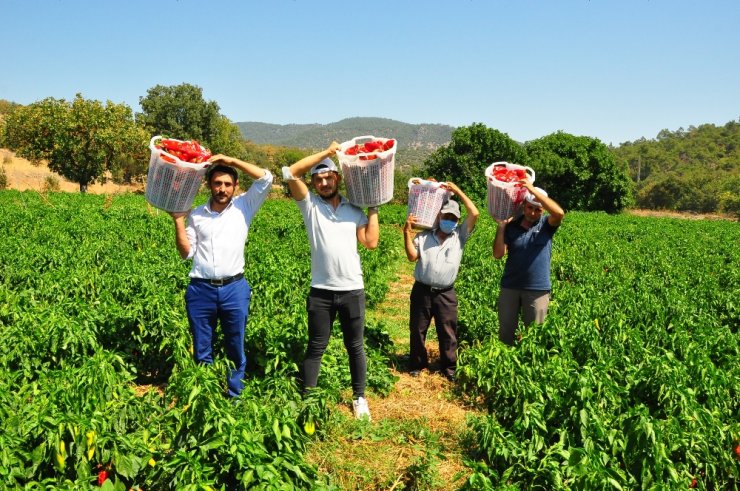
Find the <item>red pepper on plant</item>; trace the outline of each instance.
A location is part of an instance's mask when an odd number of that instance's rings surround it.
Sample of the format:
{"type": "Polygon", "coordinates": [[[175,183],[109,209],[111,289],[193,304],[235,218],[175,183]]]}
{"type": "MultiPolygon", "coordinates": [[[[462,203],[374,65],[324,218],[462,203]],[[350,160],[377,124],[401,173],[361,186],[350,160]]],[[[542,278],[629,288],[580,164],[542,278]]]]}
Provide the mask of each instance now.
{"type": "Polygon", "coordinates": [[[102,486],[104,482],[108,479],[108,474],[106,470],[101,470],[98,474],[98,486],[102,486]]]}

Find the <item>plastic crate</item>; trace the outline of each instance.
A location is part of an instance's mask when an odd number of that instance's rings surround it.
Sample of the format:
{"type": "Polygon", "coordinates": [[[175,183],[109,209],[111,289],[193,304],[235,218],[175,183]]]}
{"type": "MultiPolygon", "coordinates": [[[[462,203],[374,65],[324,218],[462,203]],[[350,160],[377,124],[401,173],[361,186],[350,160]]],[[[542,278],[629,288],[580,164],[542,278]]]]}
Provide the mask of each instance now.
{"type": "Polygon", "coordinates": [[[535,178],[535,173],[533,169],[529,167],[505,162],[497,162],[492,164],[485,170],[485,174],[487,182],[487,208],[489,215],[495,219],[504,220],[514,215],[526,196],[527,190],[519,184],[515,182],[503,182],[493,177],[493,171],[496,166],[506,166],[506,170],[524,170],[528,175],[530,181],[534,182],[535,178]]]}
{"type": "Polygon", "coordinates": [[[450,197],[451,193],[443,187],[443,183],[415,178],[408,180],[409,193],[408,198],[407,216],[413,214],[416,218],[416,226],[420,228],[431,229],[436,225],[439,213],[445,201],[450,197]]]}
{"type": "Polygon", "coordinates": [[[147,176],[145,196],[147,201],[153,206],[168,212],[184,212],[190,210],[210,163],[193,163],[185,162],[155,146],[155,141],[163,137],[155,135],[150,142],[151,157],[147,176]]]}
{"type": "Polygon", "coordinates": [[[343,152],[358,143],[359,140],[375,140],[385,142],[391,139],[369,136],[360,136],[341,144],[337,154],[343,178],[347,191],[349,201],[359,207],[368,207],[377,206],[389,202],[393,198],[394,184],[394,167],[395,153],[398,146],[397,139],[393,147],[385,151],[374,154],[374,158],[370,160],[364,160],[359,157],[367,157],[367,155],[347,155],[343,152]]]}

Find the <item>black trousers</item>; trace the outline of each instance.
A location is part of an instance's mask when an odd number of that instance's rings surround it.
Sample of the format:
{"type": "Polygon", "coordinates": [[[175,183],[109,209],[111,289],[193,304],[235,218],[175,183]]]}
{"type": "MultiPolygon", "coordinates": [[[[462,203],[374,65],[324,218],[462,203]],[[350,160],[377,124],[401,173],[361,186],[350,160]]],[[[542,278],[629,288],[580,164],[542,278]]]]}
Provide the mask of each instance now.
{"type": "Polygon", "coordinates": [[[307,299],[308,326],[309,334],[308,343],[303,364],[303,378],[304,388],[316,387],[323,355],[328,345],[333,323],[338,313],[343,336],[343,342],[348,354],[353,394],[355,399],[364,395],[366,383],[366,371],[367,363],[364,347],[364,333],[365,297],[364,290],[342,291],[334,291],[312,288],[307,299]]]}
{"type": "Polygon", "coordinates": [[[430,287],[416,281],[412,288],[410,299],[410,370],[419,370],[428,367],[428,358],[425,344],[427,332],[432,319],[434,319],[439,344],[441,372],[454,376],[457,358],[457,340],[458,300],[454,288],[439,292],[432,291],[430,287]]]}

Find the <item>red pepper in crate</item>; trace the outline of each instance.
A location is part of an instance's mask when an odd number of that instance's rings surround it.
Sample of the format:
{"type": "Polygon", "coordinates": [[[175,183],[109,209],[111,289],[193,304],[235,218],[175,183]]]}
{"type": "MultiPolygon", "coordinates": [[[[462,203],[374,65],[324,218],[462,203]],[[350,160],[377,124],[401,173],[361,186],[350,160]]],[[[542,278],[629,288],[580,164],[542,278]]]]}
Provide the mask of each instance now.
{"type": "Polygon", "coordinates": [[[510,170],[503,166],[495,167],[493,171],[493,178],[499,181],[511,183],[512,182],[517,182],[527,177],[526,172],[521,169],[516,169],[510,170]]]}
{"type": "MultiPolygon", "coordinates": [[[[195,163],[202,163],[207,161],[211,156],[211,152],[194,140],[190,141],[182,141],[171,139],[163,139],[154,146],[163,150],[169,154],[184,162],[195,163]]],[[[165,160],[169,162],[166,158],[165,160]]]]}
{"type": "Polygon", "coordinates": [[[395,141],[391,139],[385,142],[378,140],[369,141],[362,144],[357,144],[351,147],[347,148],[344,152],[345,155],[359,155],[359,160],[372,160],[377,158],[375,154],[383,152],[393,148],[395,141]]]}

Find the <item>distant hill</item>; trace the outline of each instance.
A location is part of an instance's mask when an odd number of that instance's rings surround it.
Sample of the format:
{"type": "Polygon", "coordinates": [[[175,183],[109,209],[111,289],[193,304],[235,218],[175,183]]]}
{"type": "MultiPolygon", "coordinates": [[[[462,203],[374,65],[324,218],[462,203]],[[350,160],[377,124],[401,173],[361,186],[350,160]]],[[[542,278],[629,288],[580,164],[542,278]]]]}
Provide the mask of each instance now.
{"type": "Polygon", "coordinates": [[[454,127],[440,124],[409,124],[386,118],[355,117],[328,124],[294,124],[282,125],[254,122],[244,122],[236,123],[244,138],[257,144],[268,144],[309,149],[323,149],[333,140],[342,142],[358,136],[370,135],[380,137],[397,139],[399,143],[399,150],[426,150],[430,152],[450,142],[454,127]]]}

